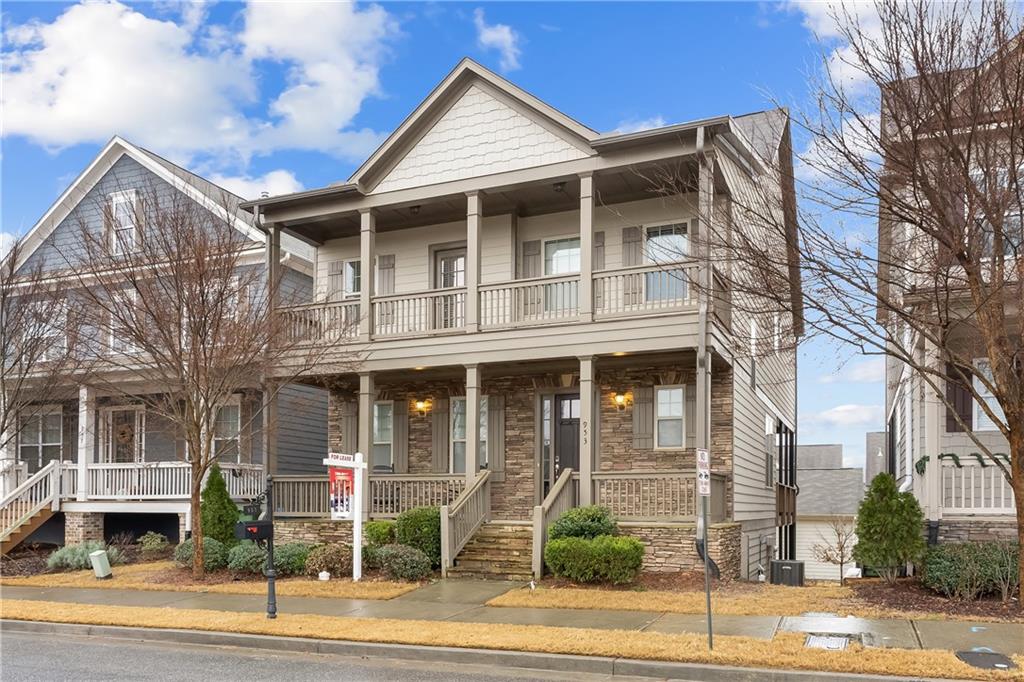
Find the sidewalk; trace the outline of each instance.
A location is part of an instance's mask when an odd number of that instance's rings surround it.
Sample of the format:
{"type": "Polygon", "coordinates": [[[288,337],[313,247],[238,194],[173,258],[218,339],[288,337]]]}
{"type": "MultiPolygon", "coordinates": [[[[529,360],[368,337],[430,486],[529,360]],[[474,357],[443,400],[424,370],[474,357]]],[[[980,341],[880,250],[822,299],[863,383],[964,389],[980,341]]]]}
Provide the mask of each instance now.
{"type": "MultiPolygon", "coordinates": [[[[706,632],[704,615],[630,611],[489,607],[484,603],[521,583],[463,580],[442,580],[388,601],[294,597],[278,597],[278,612],[319,615],[584,628],[699,634],[706,632]]],[[[917,620],[841,618],[825,614],[808,614],[802,617],[760,616],[716,616],[713,622],[715,634],[743,636],[771,640],[777,631],[858,636],[868,646],[901,648],[993,651],[1008,655],[1024,655],[1024,625],[1011,623],[917,620]]],[[[265,610],[265,596],[98,589],[17,587],[0,587],[0,598],[100,605],[134,606],[260,613],[265,610]]]]}

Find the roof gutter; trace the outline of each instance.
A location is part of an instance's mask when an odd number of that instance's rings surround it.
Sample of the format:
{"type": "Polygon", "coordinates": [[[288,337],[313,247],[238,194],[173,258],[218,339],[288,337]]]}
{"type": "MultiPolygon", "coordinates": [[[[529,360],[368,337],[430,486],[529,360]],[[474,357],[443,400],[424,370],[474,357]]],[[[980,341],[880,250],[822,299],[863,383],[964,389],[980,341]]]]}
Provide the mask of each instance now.
{"type": "Polygon", "coordinates": [[[693,131],[701,127],[707,127],[719,125],[729,125],[732,118],[726,115],[710,118],[628,133],[609,133],[601,135],[591,141],[591,145],[596,149],[606,148],[616,146],[638,144],[651,141],[656,141],[661,138],[677,135],[680,133],[693,131]]]}
{"type": "Polygon", "coordinates": [[[291,203],[346,195],[356,193],[361,193],[356,184],[347,183],[320,188],[248,201],[243,202],[238,205],[242,208],[247,209],[269,206],[287,205],[291,203]]]}

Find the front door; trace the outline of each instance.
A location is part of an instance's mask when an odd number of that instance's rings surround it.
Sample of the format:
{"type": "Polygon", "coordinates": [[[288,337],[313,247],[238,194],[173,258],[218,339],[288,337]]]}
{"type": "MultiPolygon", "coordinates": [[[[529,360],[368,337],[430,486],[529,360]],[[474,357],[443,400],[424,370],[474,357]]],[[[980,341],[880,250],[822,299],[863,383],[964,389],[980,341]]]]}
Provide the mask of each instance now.
{"type": "Polygon", "coordinates": [[[110,463],[130,463],[142,461],[142,445],[144,426],[144,412],[140,409],[132,406],[124,408],[111,408],[105,411],[104,440],[103,447],[104,461],[110,463]]]}
{"type": "MultiPolygon", "coordinates": [[[[466,248],[439,250],[435,254],[435,287],[439,289],[461,288],[465,286],[466,248]]],[[[464,322],[464,292],[443,294],[435,298],[435,309],[434,313],[435,329],[456,329],[462,327],[464,322]]]]}

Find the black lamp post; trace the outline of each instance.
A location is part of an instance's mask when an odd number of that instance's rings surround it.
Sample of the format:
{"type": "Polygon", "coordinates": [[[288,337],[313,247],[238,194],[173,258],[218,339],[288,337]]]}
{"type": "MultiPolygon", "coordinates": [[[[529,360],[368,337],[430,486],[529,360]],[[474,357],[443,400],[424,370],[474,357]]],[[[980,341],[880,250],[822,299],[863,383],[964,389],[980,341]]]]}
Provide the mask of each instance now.
{"type": "Polygon", "coordinates": [[[268,475],[266,490],[249,504],[243,506],[243,511],[251,520],[238,522],[235,533],[237,538],[252,540],[258,543],[265,543],[267,550],[267,560],[265,574],[268,580],[267,611],[267,619],[275,619],[277,614],[276,595],[276,572],[274,564],[273,516],[274,512],[273,499],[273,477],[268,475]],[[264,499],[266,504],[266,511],[264,519],[262,503],[264,499]]]}
{"type": "Polygon", "coordinates": [[[274,565],[274,552],[273,519],[274,512],[273,499],[273,476],[268,474],[266,491],[267,519],[270,524],[270,533],[267,539],[267,565],[266,576],[268,580],[267,607],[267,619],[275,619],[277,614],[276,595],[276,571],[274,565]]]}

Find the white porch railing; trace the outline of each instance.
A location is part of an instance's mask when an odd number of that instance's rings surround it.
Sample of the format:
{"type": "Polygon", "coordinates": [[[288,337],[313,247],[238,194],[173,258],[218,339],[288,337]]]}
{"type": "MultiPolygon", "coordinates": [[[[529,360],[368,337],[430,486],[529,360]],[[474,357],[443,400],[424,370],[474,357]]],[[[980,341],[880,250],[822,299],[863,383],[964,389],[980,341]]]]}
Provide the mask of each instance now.
{"type": "Polygon", "coordinates": [[[941,497],[943,513],[956,514],[978,514],[1011,515],[1015,513],[1014,492],[1000,470],[994,466],[983,467],[977,464],[964,463],[959,468],[955,464],[943,462],[941,468],[941,497]]]}
{"type": "MultiPolygon", "coordinates": [[[[682,472],[593,472],[595,504],[607,507],[615,517],[626,520],[693,520],[699,511],[699,499],[697,493],[695,471],[682,472]]],[[[725,514],[725,477],[719,474],[712,474],[712,497],[713,507],[709,513],[713,520],[720,520],[725,514]]]]}
{"type": "MultiPolygon", "coordinates": [[[[146,462],[142,463],[92,463],[87,465],[87,479],[86,500],[110,500],[143,501],[177,499],[189,499],[191,487],[191,464],[187,462],[146,462]]],[[[230,495],[235,499],[251,499],[259,495],[264,489],[263,465],[222,463],[220,467],[230,495]]]]}
{"type": "Polygon", "coordinates": [[[77,463],[73,461],[63,461],[61,464],[61,480],[60,493],[62,500],[73,499],[77,498],[78,480],[78,472],[77,463]]]}
{"type": "Polygon", "coordinates": [[[593,291],[595,316],[632,315],[671,309],[687,308],[697,304],[696,282],[698,267],[696,263],[657,264],[602,272],[595,274],[593,291]]]}
{"type": "Polygon", "coordinates": [[[373,332],[375,336],[384,337],[405,336],[459,330],[465,326],[466,290],[461,288],[435,290],[418,294],[406,294],[375,297],[372,302],[373,314],[373,332]]]}
{"type": "Polygon", "coordinates": [[[229,464],[220,465],[230,496],[234,499],[254,499],[264,492],[266,485],[266,479],[262,464],[229,464]]]}
{"type": "Polygon", "coordinates": [[[0,495],[5,496],[16,489],[29,478],[28,467],[27,463],[18,461],[13,459],[2,459],[0,462],[0,495]]]}
{"type": "Polygon", "coordinates": [[[455,558],[480,526],[490,518],[490,471],[486,470],[481,472],[470,487],[466,488],[451,506],[446,505],[441,507],[440,514],[441,529],[442,577],[446,577],[448,569],[453,568],[455,558]]]}
{"type": "Polygon", "coordinates": [[[59,509],[60,498],[59,494],[61,466],[60,461],[51,461],[0,501],[0,541],[6,540],[13,532],[37,513],[48,507],[54,510],[59,509]]]}
{"type": "Polygon", "coordinates": [[[577,500],[576,492],[577,488],[571,469],[564,469],[544,500],[542,504],[534,507],[533,527],[532,567],[534,577],[539,580],[543,576],[544,562],[543,555],[547,537],[548,529],[553,522],[566,511],[576,506],[577,500]]]}
{"type": "Polygon", "coordinates": [[[562,276],[525,279],[496,284],[480,286],[480,326],[487,329],[540,324],[577,319],[579,312],[579,275],[562,276]]]}
{"type": "Polygon", "coordinates": [[[279,312],[284,322],[284,334],[287,341],[293,343],[315,343],[349,341],[358,337],[360,308],[358,300],[344,301],[282,307],[279,312]]]}
{"type": "MultiPolygon", "coordinates": [[[[370,477],[369,500],[369,515],[374,518],[394,518],[404,511],[421,506],[444,506],[456,500],[465,487],[465,476],[458,474],[390,474],[370,477]]],[[[328,480],[326,475],[310,476],[285,475],[274,477],[275,514],[282,517],[305,518],[324,518],[329,516],[328,499],[328,480]]]]}

